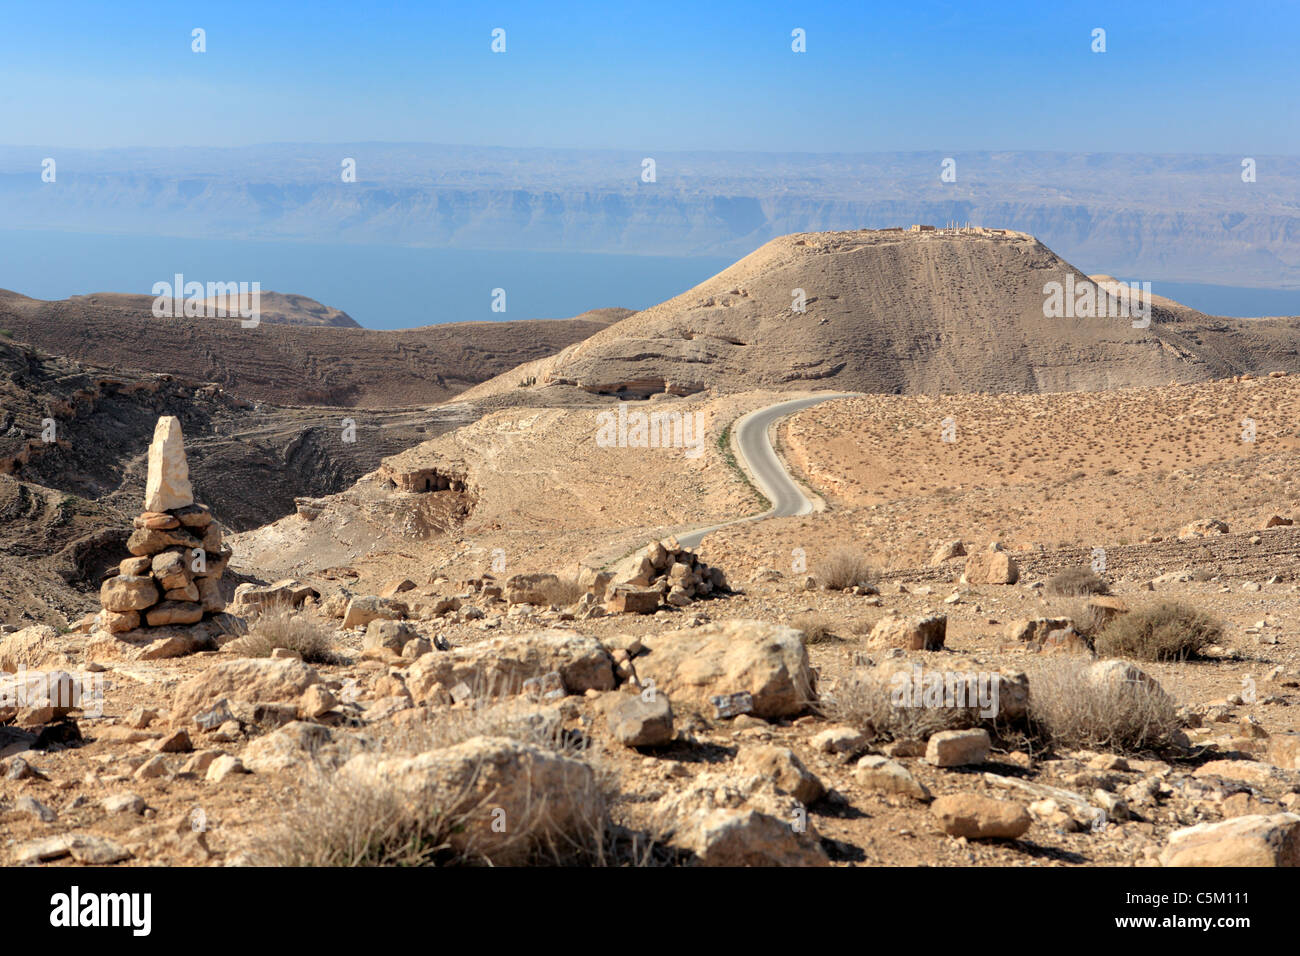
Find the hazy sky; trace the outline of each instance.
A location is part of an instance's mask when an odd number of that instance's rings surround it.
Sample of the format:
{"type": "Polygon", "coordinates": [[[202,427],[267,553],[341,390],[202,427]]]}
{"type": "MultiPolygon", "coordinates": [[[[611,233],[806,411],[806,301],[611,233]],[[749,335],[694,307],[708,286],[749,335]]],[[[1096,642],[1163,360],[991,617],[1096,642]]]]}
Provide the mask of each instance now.
{"type": "Polygon", "coordinates": [[[53,5],[6,0],[0,20],[0,144],[93,147],[383,141],[592,148],[811,151],[1030,149],[1141,152],[1206,152],[1254,155],[1300,152],[1300,4],[1293,2],[1172,3],[934,2],[752,3],[747,2],[431,3],[309,2],[65,2],[53,5]],[[191,29],[206,29],[207,53],[191,53],[191,29]],[[491,53],[491,30],[506,29],[506,53],[491,53]],[[807,53],[791,52],[791,30],[806,30],[807,53]],[[1092,30],[1105,28],[1107,52],[1092,53],[1092,30]]]}

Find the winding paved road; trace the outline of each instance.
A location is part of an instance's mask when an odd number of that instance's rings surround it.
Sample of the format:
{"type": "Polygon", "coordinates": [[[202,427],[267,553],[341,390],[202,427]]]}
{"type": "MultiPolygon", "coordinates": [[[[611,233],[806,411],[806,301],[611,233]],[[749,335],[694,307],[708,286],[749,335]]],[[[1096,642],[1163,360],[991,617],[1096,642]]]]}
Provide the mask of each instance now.
{"type": "Polygon", "coordinates": [[[854,397],[855,393],[829,393],[783,402],[753,411],[739,418],[733,426],[732,441],[738,458],[773,506],[766,512],[677,535],[678,542],[684,547],[695,549],[706,535],[720,528],[743,522],[811,513],[813,504],[789,475],[773,448],[769,438],[769,429],[774,422],[803,409],[831,399],[854,397]]]}

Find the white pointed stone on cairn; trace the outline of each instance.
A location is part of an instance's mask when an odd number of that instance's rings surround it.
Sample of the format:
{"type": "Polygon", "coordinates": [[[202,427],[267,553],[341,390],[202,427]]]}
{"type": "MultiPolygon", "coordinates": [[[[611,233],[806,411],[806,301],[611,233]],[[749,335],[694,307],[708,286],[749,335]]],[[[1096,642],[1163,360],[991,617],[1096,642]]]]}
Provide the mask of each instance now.
{"type": "Polygon", "coordinates": [[[148,470],[144,506],[144,511],[158,513],[173,509],[183,508],[193,504],[193,495],[184,448],[184,441],[179,420],[173,416],[163,416],[158,419],[148,453],[148,470]]]}
{"type": "Polygon", "coordinates": [[[133,522],[134,529],[126,544],[131,556],[120,563],[117,573],[101,585],[102,623],[106,630],[123,636],[137,628],[195,624],[226,607],[218,585],[231,554],[207,508],[194,502],[180,423],[173,415],[159,418],[149,450],[144,510],[133,522]]]}

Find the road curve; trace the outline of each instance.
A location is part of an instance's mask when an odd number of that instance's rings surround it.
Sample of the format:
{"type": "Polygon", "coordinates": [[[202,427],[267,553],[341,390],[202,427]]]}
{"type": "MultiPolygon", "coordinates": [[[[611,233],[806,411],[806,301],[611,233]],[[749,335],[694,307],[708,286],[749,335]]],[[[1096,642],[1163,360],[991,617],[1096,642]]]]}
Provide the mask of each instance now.
{"type": "Polygon", "coordinates": [[[747,413],[734,423],[732,431],[732,446],[739,462],[773,506],[764,513],[734,520],[677,535],[678,543],[695,550],[706,535],[720,528],[744,522],[811,513],[813,504],[790,476],[773,448],[769,438],[770,427],[778,420],[803,409],[833,399],[854,397],[856,393],[828,393],[782,402],[747,413]]]}

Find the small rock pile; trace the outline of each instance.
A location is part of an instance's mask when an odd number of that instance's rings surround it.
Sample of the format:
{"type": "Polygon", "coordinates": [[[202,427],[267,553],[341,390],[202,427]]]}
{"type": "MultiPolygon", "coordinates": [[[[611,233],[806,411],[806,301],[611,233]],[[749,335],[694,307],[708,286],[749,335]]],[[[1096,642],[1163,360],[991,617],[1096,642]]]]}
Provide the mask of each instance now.
{"type": "Polygon", "coordinates": [[[194,502],[179,420],[171,415],[159,418],[148,454],[148,474],[143,512],[133,520],[134,529],[126,545],[130,554],[101,586],[101,625],[111,633],[120,634],[140,628],[198,624],[206,616],[225,610],[219,582],[232,554],[207,508],[194,502]]]}
{"type": "Polygon", "coordinates": [[[726,575],[720,568],[710,567],[693,552],[680,546],[674,536],[664,541],[656,541],[630,558],[628,563],[610,578],[604,592],[607,610],[613,613],[653,613],[662,603],[677,607],[684,607],[700,599],[729,592],[726,575]]]}

